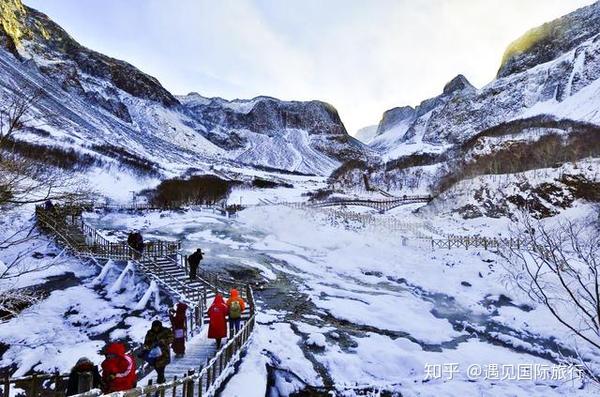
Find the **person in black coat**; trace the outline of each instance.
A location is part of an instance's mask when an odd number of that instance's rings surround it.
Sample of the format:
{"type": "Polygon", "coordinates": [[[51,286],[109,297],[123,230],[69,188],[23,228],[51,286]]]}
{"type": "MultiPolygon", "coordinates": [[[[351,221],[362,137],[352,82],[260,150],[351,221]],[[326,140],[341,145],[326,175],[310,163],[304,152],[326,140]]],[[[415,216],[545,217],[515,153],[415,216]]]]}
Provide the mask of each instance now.
{"type": "Polygon", "coordinates": [[[140,232],[139,231],[135,231],[131,233],[130,233],[127,240],[128,245],[133,249],[134,253],[134,258],[138,258],[141,257],[144,247],[144,241],[142,236],[140,232]]]}
{"type": "Polygon", "coordinates": [[[86,392],[92,389],[96,389],[101,387],[101,378],[97,366],[92,363],[88,358],[83,357],[78,360],[76,364],[71,371],[68,380],[66,396],[70,396],[86,392]]]}
{"type": "Polygon", "coordinates": [[[203,259],[203,254],[200,248],[198,248],[193,254],[188,257],[189,271],[189,275],[191,280],[197,279],[196,278],[196,276],[197,270],[201,260],[203,259]]]}

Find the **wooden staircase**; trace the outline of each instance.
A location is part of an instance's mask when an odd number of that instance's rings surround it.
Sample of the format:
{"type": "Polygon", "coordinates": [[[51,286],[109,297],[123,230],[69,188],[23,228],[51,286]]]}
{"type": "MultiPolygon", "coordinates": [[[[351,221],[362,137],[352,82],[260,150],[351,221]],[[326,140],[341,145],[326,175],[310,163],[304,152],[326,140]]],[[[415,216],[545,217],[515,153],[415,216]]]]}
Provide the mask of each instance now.
{"type": "MultiPolygon", "coordinates": [[[[146,245],[143,254],[135,253],[125,242],[111,242],[83,220],[81,207],[58,207],[48,210],[39,205],[36,209],[36,216],[39,228],[52,235],[76,255],[83,258],[101,259],[132,262],[148,279],[156,281],[159,286],[176,300],[185,302],[190,309],[188,329],[194,341],[185,360],[178,360],[168,373],[175,377],[161,385],[153,384],[150,378],[148,384],[126,392],[127,397],[134,397],[156,393],[164,397],[166,391],[172,392],[174,397],[182,394],[188,397],[213,395],[228,374],[228,367],[241,359],[240,350],[244,347],[251,335],[255,324],[255,306],[251,287],[231,280],[223,280],[209,273],[200,271],[196,280],[190,280],[186,272],[185,259],[180,252],[181,242],[163,241],[153,241],[146,245]],[[206,334],[206,326],[209,322],[206,309],[213,301],[216,293],[221,293],[226,299],[230,288],[237,288],[241,296],[246,302],[246,308],[242,314],[243,328],[234,335],[230,335],[220,350],[216,350],[202,335],[206,334]],[[186,365],[195,367],[177,376],[172,373],[186,365]]],[[[43,379],[55,379],[55,397],[63,397],[57,391],[67,375],[48,375],[43,379]]],[[[33,376],[31,397],[41,396],[41,392],[34,392],[39,386],[35,383],[37,378],[33,376]]],[[[18,384],[22,379],[6,379],[4,390],[8,391],[9,384],[18,384]]],[[[101,393],[89,392],[79,396],[84,397],[95,397],[101,393]]],[[[142,372],[137,375],[142,377],[148,374],[142,372]]]]}
{"type": "MultiPolygon", "coordinates": [[[[217,291],[221,293],[226,301],[230,291],[222,287],[216,287],[207,280],[205,280],[199,273],[197,279],[191,280],[184,267],[180,262],[167,257],[153,259],[145,258],[140,261],[141,265],[148,267],[154,265],[159,267],[173,279],[178,281],[173,287],[176,291],[182,295],[191,295],[196,298],[200,295],[201,299],[200,306],[205,309],[209,307],[215,298],[217,291]]],[[[245,309],[242,313],[242,320],[247,321],[251,315],[250,305],[246,305],[245,309]]],[[[200,310],[203,314],[203,323],[209,323],[207,310],[200,310]]],[[[238,290],[242,296],[246,299],[244,288],[238,290]]]]}

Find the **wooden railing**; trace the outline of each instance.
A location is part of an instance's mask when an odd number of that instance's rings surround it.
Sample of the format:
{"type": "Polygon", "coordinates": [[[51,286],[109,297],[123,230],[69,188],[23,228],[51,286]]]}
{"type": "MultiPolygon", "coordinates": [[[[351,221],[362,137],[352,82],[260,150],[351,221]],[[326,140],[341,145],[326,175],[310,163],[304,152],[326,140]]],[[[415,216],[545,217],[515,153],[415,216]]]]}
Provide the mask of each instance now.
{"type": "Polygon", "coordinates": [[[83,208],[90,210],[124,211],[173,210],[178,210],[186,208],[198,210],[209,210],[216,211],[224,215],[232,215],[246,207],[237,204],[229,205],[224,203],[216,204],[193,204],[182,206],[159,206],[154,204],[146,203],[113,204],[112,204],[91,202],[85,204],[83,208]]]}
{"type": "MultiPolygon", "coordinates": [[[[117,242],[111,241],[105,237],[97,230],[82,219],[79,208],[74,210],[68,207],[62,207],[56,206],[51,210],[46,210],[41,205],[36,208],[36,217],[44,222],[41,228],[49,227],[56,232],[58,227],[66,233],[61,237],[72,237],[66,241],[79,250],[83,250],[96,257],[101,258],[120,260],[125,260],[133,258],[139,254],[124,241],[117,242]],[[85,240],[80,242],[75,242],[73,238],[75,234],[68,228],[77,228],[85,240]]],[[[181,248],[181,241],[172,241],[156,240],[145,242],[143,253],[151,257],[157,257],[177,255],[181,248]]]]}
{"type": "Polygon", "coordinates": [[[417,237],[425,237],[423,230],[429,229],[425,222],[417,221],[408,221],[393,217],[386,217],[376,216],[369,214],[337,210],[329,209],[331,210],[323,210],[324,215],[330,223],[334,225],[353,226],[368,229],[379,229],[394,232],[408,232],[417,237]]]}
{"type": "MultiPolygon", "coordinates": [[[[486,250],[496,250],[502,248],[524,249],[530,247],[531,243],[521,239],[513,238],[498,238],[479,236],[466,236],[447,234],[427,222],[410,222],[391,217],[386,218],[369,214],[330,209],[322,209],[322,213],[331,224],[354,228],[377,229],[393,232],[403,232],[402,238],[414,239],[428,243],[432,248],[451,249],[459,248],[467,249],[482,248],[486,250]],[[441,239],[432,236],[443,236],[441,239]]],[[[297,203],[286,203],[282,205],[306,209],[311,207],[297,203]]],[[[318,211],[319,208],[312,207],[311,211],[318,211]]]]}
{"type": "MultiPolygon", "coordinates": [[[[120,259],[125,260],[133,257],[140,253],[133,249],[125,242],[112,242],[102,235],[93,227],[80,218],[78,225],[73,225],[80,228],[86,239],[86,243],[92,247],[92,249],[96,248],[99,252],[108,256],[112,259],[120,259]]],[[[181,241],[176,241],[155,240],[144,242],[143,254],[153,257],[160,257],[177,255],[181,248],[181,241]]]]}
{"type": "Polygon", "coordinates": [[[384,212],[398,207],[402,205],[417,203],[426,203],[432,200],[432,196],[402,196],[381,200],[359,199],[346,199],[342,198],[317,201],[287,202],[276,202],[264,201],[261,203],[253,206],[259,207],[264,206],[282,205],[294,208],[318,208],[333,207],[356,206],[360,206],[372,208],[384,212]]]}
{"type": "MultiPolygon", "coordinates": [[[[255,312],[255,304],[252,290],[249,286],[246,291],[246,296],[251,312],[250,318],[244,324],[240,330],[219,350],[215,356],[196,369],[191,369],[180,378],[176,377],[172,380],[162,384],[154,384],[150,381],[147,386],[141,386],[127,391],[109,394],[112,397],[130,397],[158,395],[162,397],[169,395],[173,397],[193,397],[212,396],[227,377],[233,373],[233,365],[241,359],[240,353],[247,343],[254,329],[256,321],[255,312]]],[[[100,393],[91,391],[77,396],[80,397],[96,397],[100,393]]]]}
{"type": "Polygon", "coordinates": [[[431,247],[434,248],[450,249],[455,248],[462,248],[466,249],[473,248],[482,248],[486,250],[505,248],[517,248],[515,249],[527,248],[529,244],[526,241],[514,238],[493,238],[477,236],[462,236],[450,235],[445,238],[439,239],[431,239],[431,247]]]}
{"type": "MultiPolygon", "coordinates": [[[[164,396],[167,391],[172,391],[174,396],[182,395],[187,397],[211,395],[233,370],[232,365],[240,359],[240,352],[249,340],[255,325],[255,302],[251,286],[220,279],[202,271],[203,290],[189,288],[182,282],[164,270],[157,262],[157,257],[153,257],[147,253],[143,253],[140,259],[135,261],[137,266],[150,278],[188,304],[192,310],[192,315],[188,317],[188,328],[192,334],[204,324],[204,312],[207,306],[207,289],[225,293],[233,286],[237,287],[248,303],[250,316],[241,329],[211,359],[204,363],[199,363],[198,369],[190,371],[163,384],[153,385],[151,379],[148,385],[123,392],[114,393],[115,396],[139,396],[154,393],[164,396]]],[[[91,226],[77,219],[81,212],[77,209],[58,207],[48,211],[41,207],[36,207],[36,214],[39,226],[52,234],[73,253],[80,257],[94,258],[98,256],[110,259],[124,259],[131,260],[131,251],[105,244],[106,239],[91,226]],[[82,234],[77,236],[72,227],[78,227],[82,234]],[[87,244],[88,237],[93,244],[87,244]],[[80,242],[83,235],[84,243],[80,242]]],[[[12,378],[6,373],[2,378],[2,396],[8,396],[12,387],[24,390],[26,397],[38,397],[42,396],[63,397],[69,374],[36,374],[26,377],[12,378]]],[[[141,346],[131,352],[138,362],[138,380],[153,370],[138,358],[141,346]]],[[[184,263],[183,257],[175,255],[160,256],[161,260],[167,259],[176,263],[184,263]]],[[[93,390],[79,396],[98,396],[102,394],[99,390],[93,390]]],[[[165,249],[151,252],[165,253],[170,251],[165,249]]],[[[173,246],[166,245],[170,250],[173,246]]]]}
{"type": "MultiPolygon", "coordinates": [[[[0,376],[2,389],[0,395],[3,397],[11,395],[11,389],[19,389],[19,392],[23,393],[25,397],[65,397],[69,374],[56,372],[52,374],[44,374],[44,373],[15,378],[11,378],[8,372],[0,376]]],[[[149,364],[138,357],[142,350],[142,345],[135,349],[129,350],[127,353],[133,356],[136,361],[136,372],[138,379],[143,378],[153,371],[153,368],[148,365],[149,364]]],[[[20,393],[13,393],[18,395],[20,393]]]]}

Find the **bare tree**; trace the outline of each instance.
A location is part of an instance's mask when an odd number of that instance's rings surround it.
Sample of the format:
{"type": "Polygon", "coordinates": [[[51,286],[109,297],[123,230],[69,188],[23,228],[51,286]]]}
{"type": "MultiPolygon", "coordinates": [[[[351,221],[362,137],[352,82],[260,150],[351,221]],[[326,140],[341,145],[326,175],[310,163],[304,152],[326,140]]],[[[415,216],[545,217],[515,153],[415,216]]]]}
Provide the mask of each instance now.
{"type": "Polygon", "coordinates": [[[0,309],[0,315],[10,315],[36,301],[38,296],[33,291],[19,288],[18,281],[55,264],[54,260],[41,265],[30,260],[31,255],[49,241],[41,239],[33,219],[13,221],[12,217],[24,211],[19,211],[20,207],[40,203],[49,200],[76,201],[87,196],[87,190],[84,185],[76,180],[72,173],[44,164],[43,159],[36,160],[22,156],[14,150],[15,136],[29,127],[35,117],[37,125],[45,123],[48,119],[34,114],[35,107],[41,97],[41,91],[31,90],[9,96],[0,106],[0,214],[0,309]]]}
{"type": "Polygon", "coordinates": [[[31,124],[35,117],[33,110],[35,106],[42,98],[42,91],[38,89],[25,89],[22,91],[13,93],[7,97],[5,103],[0,105],[0,156],[2,156],[2,150],[6,148],[15,134],[21,131],[31,124]]]}
{"type": "MultiPolygon", "coordinates": [[[[557,321],[572,332],[575,337],[592,348],[600,349],[600,232],[592,222],[578,222],[563,220],[550,227],[535,219],[528,214],[520,214],[519,219],[519,228],[513,232],[513,238],[521,240],[520,246],[506,246],[500,253],[505,259],[510,282],[524,292],[531,298],[541,304],[545,305],[557,321]]],[[[600,371],[590,369],[587,363],[582,358],[581,363],[585,365],[589,374],[596,382],[600,382],[600,371]]]]}
{"type": "Polygon", "coordinates": [[[36,114],[36,107],[43,98],[43,93],[40,89],[26,88],[21,91],[13,93],[5,97],[3,102],[0,102],[0,208],[43,202],[47,200],[64,200],[73,201],[85,194],[86,188],[80,183],[76,183],[71,173],[60,170],[54,167],[50,167],[40,159],[38,161],[23,157],[15,149],[15,136],[29,128],[34,120],[37,126],[44,125],[54,119],[54,115],[36,114]]]}

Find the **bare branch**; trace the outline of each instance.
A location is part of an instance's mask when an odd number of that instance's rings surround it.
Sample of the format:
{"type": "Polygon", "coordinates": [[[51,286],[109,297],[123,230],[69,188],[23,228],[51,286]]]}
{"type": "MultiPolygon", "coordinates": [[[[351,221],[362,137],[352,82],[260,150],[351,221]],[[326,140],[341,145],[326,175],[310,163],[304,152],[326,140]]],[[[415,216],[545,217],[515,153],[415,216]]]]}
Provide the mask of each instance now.
{"type": "MultiPolygon", "coordinates": [[[[519,248],[506,246],[499,252],[504,259],[509,282],[545,306],[555,319],[571,331],[573,335],[596,349],[600,349],[600,230],[587,224],[564,221],[551,228],[524,213],[519,218],[519,227],[512,231],[513,237],[526,242],[519,248]]],[[[592,371],[588,369],[591,379],[600,380],[600,370],[592,371]]]]}

